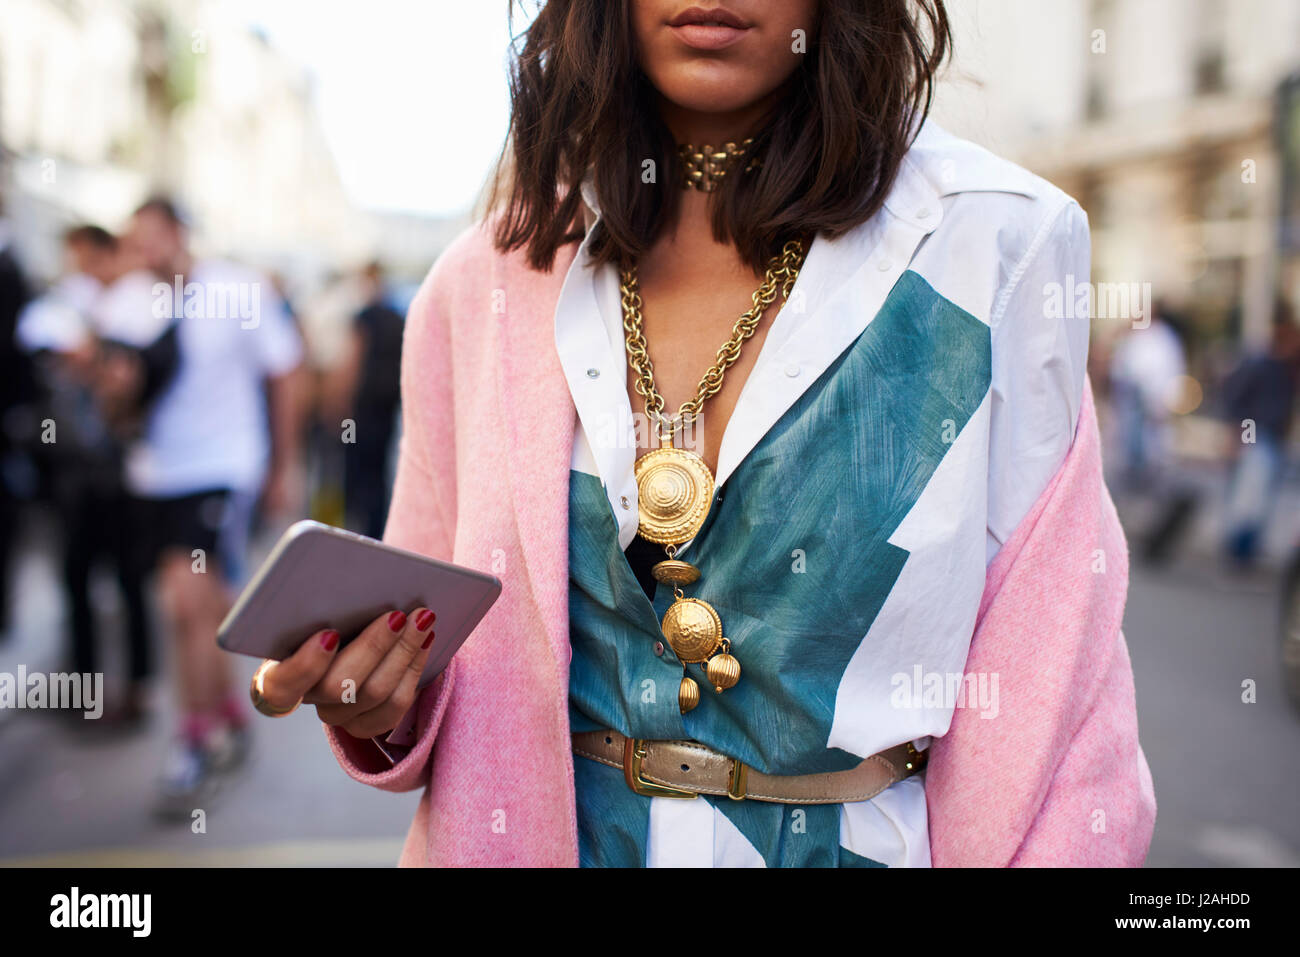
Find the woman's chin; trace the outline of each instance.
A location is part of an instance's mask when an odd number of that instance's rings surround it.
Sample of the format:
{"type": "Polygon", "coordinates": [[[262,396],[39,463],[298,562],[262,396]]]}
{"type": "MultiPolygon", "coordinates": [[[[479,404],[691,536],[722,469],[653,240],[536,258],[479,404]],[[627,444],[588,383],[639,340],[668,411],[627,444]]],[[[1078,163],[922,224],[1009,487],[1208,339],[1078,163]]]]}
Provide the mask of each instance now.
{"type": "Polygon", "coordinates": [[[656,85],[664,99],[680,109],[707,114],[715,113],[720,114],[735,112],[751,106],[768,92],[753,83],[753,78],[742,71],[729,68],[719,69],[717,63],[679,71],[670,79],[656,85]]]}

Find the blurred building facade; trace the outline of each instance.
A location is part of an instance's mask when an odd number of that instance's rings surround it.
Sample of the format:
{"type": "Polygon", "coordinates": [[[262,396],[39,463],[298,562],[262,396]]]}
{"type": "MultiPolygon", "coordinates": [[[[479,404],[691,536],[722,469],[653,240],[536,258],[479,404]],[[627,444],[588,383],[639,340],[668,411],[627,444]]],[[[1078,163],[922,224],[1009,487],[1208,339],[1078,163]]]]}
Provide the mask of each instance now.
{"type": "Polygon", "coordinates": [[[1300,303],[1300,259],[1279,244],[1282,171],[1277,124],[1279,87],[1300,65],[1300,0],[960,0],[950,5],[956,34],[956,57],[937,99],[937,116],[947,127],[1023,164],[1077,197],[1089,214],[1092,229],[1094,282],[1150,282],[1154,293],[1190,319],[1200,337],[1258,344],[1267,336],[1274,294],[1280,287],[1300,303]]]}
{"type": "Polygon", "coordinates": [[[179,197],[192,217],[197,247],[292,273],[309,272],[326,264],[354,264],[369,255],[378,236],[378,224],[348,201],[313,109],[309,72],[285,59],[266,40],[208,0],[6,0],[0,7],[0,142],[6,162],[0,173],[9,218],[28,267],[47,276],[57,269],[57,233],[70,222],[88,220],[116,228],[146,193],[163,189],[179,197]]]}

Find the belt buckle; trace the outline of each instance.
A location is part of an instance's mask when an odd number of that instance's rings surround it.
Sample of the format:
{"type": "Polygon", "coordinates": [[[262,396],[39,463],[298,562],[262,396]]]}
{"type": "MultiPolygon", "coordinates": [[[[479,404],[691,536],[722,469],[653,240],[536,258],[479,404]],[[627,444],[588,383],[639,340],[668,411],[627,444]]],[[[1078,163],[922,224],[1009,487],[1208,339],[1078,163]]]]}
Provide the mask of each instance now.
{"type": "Polygon", "coordinates": [[[625,738],[623,767],[627,784],[632,791],[639,795],[650,797],[661,797],[681,799],[698,798],[699,793],[658,784],[645,780],[642,776],[642,766],[646,755],[645,740],[629,738],[625,738]]]}
{"type": "Polygon", "coordinates": [[[731,758],[732,765],[729,771],[727,795],[731,799],[737,801],[745,800],[747,783],[747,765],[735,758],[731,758]]]}
{"type": "Polygon", "coordinates": [[[906,755],[907,759],[904,766],[906,773],[904,777],[917,773],[925,767],[928,761],[929,749],[918,752],[911,740],[906,743],[906,755]]]}

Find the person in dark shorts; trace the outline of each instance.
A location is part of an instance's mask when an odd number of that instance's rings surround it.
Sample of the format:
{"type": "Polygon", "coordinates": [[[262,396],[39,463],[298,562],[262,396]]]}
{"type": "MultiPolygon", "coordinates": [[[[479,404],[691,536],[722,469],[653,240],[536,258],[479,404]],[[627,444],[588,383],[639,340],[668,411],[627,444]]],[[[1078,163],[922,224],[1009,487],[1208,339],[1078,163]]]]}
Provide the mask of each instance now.
{"type": "Polygon", "coordinates": [[[248,495],[229,488],[216,488],[172,497],[135,497],[130,505],[135,533],[137,559],[147,567],[155,567],[168,550],[187,552],[196,565],[213,566],[227,579],[235,578],[246,542],[248,495]]]}
{"type": "Polygon", "coordinates": [[[121,278],[102,298],[101,328],[122,341],[156,341],[163,327],[175,329],[178,369],[152,405],[126,455],[125,473],[144,559],[153,568],[175,655],[181,724],[163,773],[158,813],[185,820],[209,789],[213,773],[239,764],[248,749],[247,696],[235,680],[230,657],[216,646],[215,635],[239,580],[253,504],[260,498],[268,512],[281,511],[296,460],[295,372],[301,357],[301,340],[269,280],[254,270],[226,261],[193,258],[188,250],[186,225],[168,199],[150,199],[133,216],[126,240],[147,269],[121,278]]]}

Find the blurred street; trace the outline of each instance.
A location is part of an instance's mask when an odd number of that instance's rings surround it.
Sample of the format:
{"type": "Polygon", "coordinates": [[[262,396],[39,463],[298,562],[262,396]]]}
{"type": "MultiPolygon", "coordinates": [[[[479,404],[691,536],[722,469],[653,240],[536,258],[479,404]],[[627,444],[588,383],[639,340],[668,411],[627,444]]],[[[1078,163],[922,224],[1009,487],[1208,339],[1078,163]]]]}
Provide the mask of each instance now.
{"type": "MultiPolygon", "coordinates": [[[[130,736],[94,727],[95,721],[65,718],[59,711],[0,711],[0,865],[103,866],[382,866],[395,864],[419,794],[389,794],[349,781],[334,761],[311,707],[276,722],[258,718],[252,761],[231,776],[219,779],[213,797],[204,803],[206,833],[194,833],[191,823],[168,824],[154,820],[149,811],[176,711],[163,686],[151,695],[158,709],[146,730],[130,736]]],[[[56,576],[48,555],[39,553],[24,563],[19,587],[26,600],[11,644],[0,646],[0,670],[13,671],[21,660],[32,670],[58,667],[61,610],[56,576]]],[[[240,658],[240,681],[246,687],[257,661],[240,658]]]]}
{"type": "Polygon", "coordinates": [[[1300,716],[1287,705],[1278,664],[1277,601],[1273,575],[1226,580],[1209,561],[1190,559],[1155,573],[1136,566],[1132,575],[1125,628],[1134,667],[1142,742],[1153,776],[1159,810],[1147,867],[1197,866],[1300,867],[1300,818],[1296,804],[1296,783],[1300,778],[1300,750],[1295,746],[1300,716]],[[1257,681],[1258,703],[1242,703],[1242,680],[1257,681]]]}

